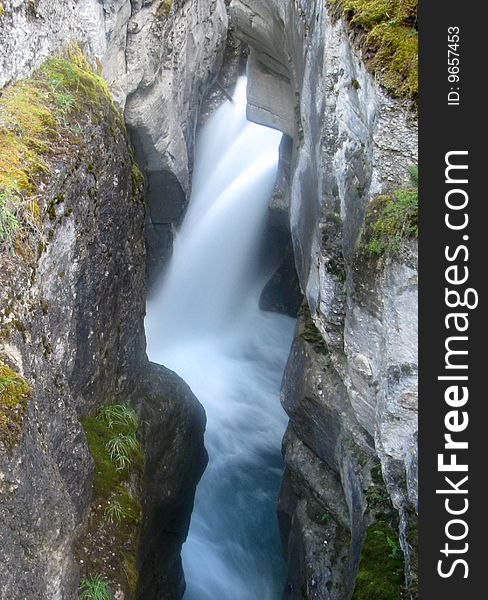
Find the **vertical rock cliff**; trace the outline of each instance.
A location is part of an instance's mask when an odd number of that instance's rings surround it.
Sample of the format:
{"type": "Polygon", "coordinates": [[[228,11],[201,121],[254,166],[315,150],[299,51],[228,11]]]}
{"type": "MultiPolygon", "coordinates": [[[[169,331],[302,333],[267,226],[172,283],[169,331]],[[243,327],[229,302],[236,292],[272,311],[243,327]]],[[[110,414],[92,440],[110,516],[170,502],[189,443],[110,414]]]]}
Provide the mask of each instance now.
{"type": "MultiPolygon", "coordinates": [[[[146,3],[144,7],[128,3],[81,3],[3,2],[0,23],[2,34],[2,82],[8,82],[1,96],[2,173],[1,186],[2,209],[14,218],[12,247],[2,238],[1,366],[2,370],[0,482],[2,598],[76,598],[80,569],[84,578],[94,575],[86,570],[86,548],[100,546],[97,510],[105,512],[117,496],[100,493],[101,459],[93,454],[99,423],[88,434],[92,458],[79,419],[96,419],[101,406],[133,404],[141,422],[138,438],[145,458],[135,479],[120,480],[121,499],[130,496],[133,545],[119,548],[108,526],[103,539],[107,553],[95,569],[114,580],[119,597],[174,598],[182,596],[184,583],[179,552],[187,532],[195,487],[206,461],[203,445],[204,413],[187,386],[169,371],[146,363],[143,324],[145,308],[145,215],[142,176],[135,162],[125,125],[102,79],[93,73],[77,45],[100,70],[124,73],[128,22],[133,13],[148,12],[147,29],[160,31],[171,10],[188,22],[180,33],[181,69],[156,61],[154,70],[189,79],[185,89],[173,92],[170,81],[159,98],[161,108],[147,115],[150,124],[191,147],[193,132],[189,103],[195,115],[215,65],[185,47],[186,34],[191,40],[200,26],[216,39],[215,45],[198,43],[217,62],[221,43],[210,19],[215,7],[194,3],[188,16],[180,3],[146,3]],[[15,406],[7,392],[25,380],[28,391],[15,406]],[[179,99],[181,120],[171,116],[179,99]],[[142,523],[132,509],[142,504],[142,523]],[[105,504],[90,505],[90,497],[105,504]]],[[[152,49],[172,54],[156,37],[152,49]]],[[[183,171],[188,170],[186,151],[178,157],[183,171]]],[[[125,91],[118,96],[119,108],[125,104],[125,91]]],[[[164,146],[160,154],[169,160],[170,153],[164,146]]],[[[189,177],[179,171],[185,187],[189,177]]]]}
{"type": "Polygon", "coordinates": [[[414,539],[417,499],[417,276],[416,241],[402,241],[402,250],[380,261],[363,255],[361,247],[366,208],[375,197],[407,184],[409,166],[416,163],[417,123],[409,103],[387,96],[365,66],[346,22],[323,3],[304,0],[265,3],[258,0],[232,0],[230,17],[239,35],[250,45],[248,101],[248,118],[279,129],[294,138],[287,198],[296,267],[308,307],[302,310],[282,389],[282,402],[291,419],[283,447],[286,469],[279,501],[279,511],[284,547],[288,557],[288,580],[284,598],[350,598],[367,526],[376,518],[372,497],[390,499],[398,515],[400,544],[405,556],[407,586],[414,590],[415,572],[414,539]],[[379,461],[382,475],[375,468],[379,461]]]}

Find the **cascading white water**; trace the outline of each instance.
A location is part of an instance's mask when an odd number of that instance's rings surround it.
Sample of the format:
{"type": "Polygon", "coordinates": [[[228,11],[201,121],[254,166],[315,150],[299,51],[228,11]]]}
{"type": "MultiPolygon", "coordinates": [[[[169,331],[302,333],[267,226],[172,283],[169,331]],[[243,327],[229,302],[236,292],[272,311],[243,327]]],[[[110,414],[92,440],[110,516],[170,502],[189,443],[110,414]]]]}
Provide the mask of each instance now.
{"type": "Polygon", "coordinates": [[[192,195],[187,214],[175,241],[172,259],[160,287],[147,303],[146,331],[149,358],[174,370],[188,383],[205,408],[208,422],[204,441],[209,454],[209,464],[198,487],[189,535],[182,554],[187,587],[184,600],[277,600],[281,597],[283,582],[283,564],[279,542],[275,503],[282,469],[280,446],[286,423],[286,417],[279,404],[279,388],[293,333],[294,320],[285,316],[259,310],[259,297],[270,271],[259,264],[258,252],[267,216],[267,208],[276,174],[280,133],[245,121],[245,78],[237,83],[234,103],[225,103],[206,125],[198,141],[192,195]]]}

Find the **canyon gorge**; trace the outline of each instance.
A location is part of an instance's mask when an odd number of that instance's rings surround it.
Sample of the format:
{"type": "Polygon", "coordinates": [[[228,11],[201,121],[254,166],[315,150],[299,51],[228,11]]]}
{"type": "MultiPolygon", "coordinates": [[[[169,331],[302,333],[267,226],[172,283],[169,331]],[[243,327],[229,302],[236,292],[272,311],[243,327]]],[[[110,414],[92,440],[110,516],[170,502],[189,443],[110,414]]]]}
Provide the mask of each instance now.
{"type": "MultiPolygon", "coordinates": [[[[288,600],[413,599],[417,597],[417,283],[417,242],[413,215],[403,215],[399,231],[391,222],[391,198],[410,198],[417,161],[417,120],[414,94],[392,90],[366,42],[367,28],[358,26],[337,0],[0,0],[0,194],[2,211],[13,198],[28,208],[11,239],[4,235],[0,256],[0,394],[0,492],[0,599],[69,600],[80,597],[80,583],[96,575],[109,583],[113,599],[161,599],[288,600]],[[240,594],[222,580],[222,590],[207,595],[196,586],[218,562],[205,547],[196,568],[187,552],[221,506],[200,509],[199,499],[223,477],[215,471],[231,452],[219,436],[228,425],[237,453],[253,455],[251,483],[232,482],[221,494],[252,495],[253,486],[266,486],[266,522],[274,525],[271,592],[251,585],[240,594]],[[231,162],[217,162],[233,153],[250,180],[267,159],[267,143],[273,143],[272,175],[262,179],[260,238],[245,232],[257,191],[251,187],[216,231],[211,224],[205,235],[216,240],[211,250],[196,244],[207,215],[199,203],[201,189],[215,184],[208,205],[238,177],[231,162]],[[359,596],[358,585],[377,585],[364,562],[376,536],[401,574],[397,596],[359,596]],[[223,385],[204,386],[226,374],[247,388],[246,411],[270,402],[270,413],[253,415],[252,435],[244,438],[242,420],[230,424],[223,385]],[[239,126],[253,131],[255,145],[232,146],[240,131],[224,119],[223,132],[212,128],[220,110],[235,111],[243,75],[239,126]],[[183,343],[202,324],[227,332],[194,357],[183,343]],[[133,441],[126,462],[114,468],[104,453],[116,437],[133,441]],[[182,280],[158,307],[162,274],[182,280]],[[247,360],[244,372],[234,370],[235,347],[222,349],[232,336],[247,360]],[[241,268],[239,295],[225,297],[220,278],[235,279],[241,268]],[[184,238],[202,260],[192,267],[181,256],[184,238]],[[241,261],[250,246],[260,267],[252,276],[241,261]],[[234,331],[223,316],[228,308],[242,326],[234,331]],[[253,385],[270,374],[262,397],[253,385]],[[126,511],[120,522],[111,509],[115,504],[126,511]],[[159,331],[159,314],[170,320],[159,331]]],[[[246,524],[235,518],[236,541],[246,524]]],[[[220,539],[232,539],[232,522],[220,539]]],[[[270,549],[255,559],[264,565],[270,549]]],[[[268,534],[256,515],[258,533],[268,534]]]]}

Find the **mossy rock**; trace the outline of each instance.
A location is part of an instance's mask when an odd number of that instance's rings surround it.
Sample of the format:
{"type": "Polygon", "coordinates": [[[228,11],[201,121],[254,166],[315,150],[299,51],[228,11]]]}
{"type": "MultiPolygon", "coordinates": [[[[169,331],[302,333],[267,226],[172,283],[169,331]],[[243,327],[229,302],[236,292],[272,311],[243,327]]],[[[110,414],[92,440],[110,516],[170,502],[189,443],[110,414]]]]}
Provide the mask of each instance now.
{"type": "Polygon", "coordinates": [[[386,521],[378,521],[368,529],[362,549],[359,568],[356,580],[356,584],[352,600],[402,600],[402,591],[404,587],[404,566],[397,535],[386,521]]]}
{"type": "Polygon", "coordinates": [[[138,443],[128,451],[129,461],[119,464],[110,449],[110,441],[119,436],[132,436],[136,434],[138,422],[134,412],[124,405],[109,405],[96,415],[85,417],[81,421],[84,428],[94,465],[92,500],[87,529],[77,544],[77,555],[79,560],[83,560],[83,575],[86,579],[101,574],[114,587],[119,585],[128,599],[134,598],[137,582],[136,555],[142,514],[139,487],[143,470],[143,455],[138,443]],[[115,418],[110,418],[110,414],[115,414],[115,418]],[[124,413],[128,418],[120,418],[124,413]]]}
{"type": "Polygon", "coordinates": [[[362,237],[359,251],[361,255],[371,258],[377,259],[385,255],[395,255],[399,253],[403,239],[409,239],[418,238],[418,172],[417,167],[411,167],[410,172],[411,186],[398,189],[392,193],[378,196],[371,201],[366,210],[362,237]]]}
{"type": "MultiPolygon", "coordinates": [[[[123,135],[127,135],[122,118],[114,106],[106,82],[95,73],[79,48],[72,44],[61,55],[51,57],[30,77],[16,82],[4,88],[0,97],[0,245],[12,252],[19,249],[14,240],[42,230],[42,210],[37,204],[36,191],[48,178],[53,161],[63,159],[71,153],[70,144],[79,142],[78,135],[80,125],[89,120],[100,122],[109,115],[123,135]]],[[[50,218],[53,211],[47,210],[50,218]]]]}
{"type": "Polygon", "coordinates": [[[358,34],[359,43],[362,48],[365,61],[370,70],[375,73],[383,87],[393,96],[408,98],[416,103],[418,98],[418,57],[417,0],[329,0],[329,5],[336,14],[344,17],[358,34]]]}
{"type": "Polygon", "coordinates": [[[30,78],[18,81],[4,89],[0,101],[0,191],[14,184],[22,191],[33,192],[37,188],[39,175],[48,170],[47,157],[56,153],[62,142],[59,138],[61,133],[66,133],[72,113],[95,112],[108,103],[112,103],[107,86],[103,79],[93,72],[87,60],[77,46],[70,46],[63,56],[49,58],[30,78]]]}
{"type": "Polygon", "coordinates": [[[10,450],[16,445],[20,436],[22,423],[27,406],[28,400],[31,395],[31,390],[25,379],[18,374],[4,363],[0,360],[0,442],[10,450]]]}

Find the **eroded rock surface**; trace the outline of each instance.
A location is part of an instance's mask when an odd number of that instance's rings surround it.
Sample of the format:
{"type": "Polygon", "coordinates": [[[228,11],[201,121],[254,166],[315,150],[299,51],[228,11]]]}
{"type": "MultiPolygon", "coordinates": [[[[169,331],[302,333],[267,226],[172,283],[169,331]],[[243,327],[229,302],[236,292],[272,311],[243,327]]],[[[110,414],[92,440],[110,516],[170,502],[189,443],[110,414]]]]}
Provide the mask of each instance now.
{"type": "Polygon", "coordinates": [[[0,324],[0,358],[25,378],[32,390],[18,436],[8,447],[0,443],[0,598],[37,600],[78,598],[79,566],[73,555],[73,543],[81,531],[91,497],[93,465],[79,418],[96,412],[103,404],[133,402],[145,426],[142,441],[146,459],[145,482],[158,484],[158,491],[144,504],[140,559],[145,582],[158,577],[173,585],[171,593],[155,584],[141,598],[178,598],[184,586],[179,553],[188,528],[195,488],[205,463],[203,444],[204,416],[198,401],[176,375],[150,366],[145,355],[144,317],[145,307],[145,255],[143,179],[135,164],[125,125],[104,93],[93,107],[88,101],[72,118],[72,130],[62,130],[67,139],[54,138],[60,146],[53,155],[36,194],[37,228],[25,231],[21,239],[22,249],[10,256],[2,247],[2,278],[0,324]],[[152,573],[145,557],[160,549],[157,538],[165,540],[166,555],[157,555],[157,573],[152,573]]]}
{"type": "Polygon", "coordinates": [[[332,17],[324,3],[311,0],[286,1],[231,0],[231,22],[251,50],[248,72],[248,115],[253,121],[280,129],[294,139],[287,199],[296,266],[301,286],[326,353],[313,360],[297,332],[282,391],[282,402],[290,417],[290,428],[283,445],[287,468],[280,500],[280,515],[290,562],[286,598],[334,598],[349,599],[368,513],[365,492],[371,480],[366,466],[376,455],[380,459],[385,483],[400,520],[400,538],[406,559],[407,582],[416,579],[411,567],[411,548],[404,533],[417,507],[417,273],[416,242],[409,242],[401,256],[379,265],[357,258],[366,205],[373,197],[407,182],[409,166],[417,160],[417,122],[407,104],[387,97],[367,70],[354,46],[352,34],[343,20],[332,17]],[[333,497],[345,496],[348,515],[336,510],[332,499],[316,496],[321,484],[321,469],[330,470],[336,478],[333,497]],[[313,521],[314,504],[333,514],[335,523],[346,529],[328,534],[324,525],[313,521]],[[316,563],[319,549],[326,543],[332,568],[316,563]],[[335,568],[343,573],[342,583],[336,579],[335,568]]]}

